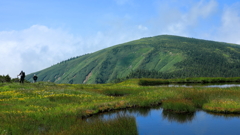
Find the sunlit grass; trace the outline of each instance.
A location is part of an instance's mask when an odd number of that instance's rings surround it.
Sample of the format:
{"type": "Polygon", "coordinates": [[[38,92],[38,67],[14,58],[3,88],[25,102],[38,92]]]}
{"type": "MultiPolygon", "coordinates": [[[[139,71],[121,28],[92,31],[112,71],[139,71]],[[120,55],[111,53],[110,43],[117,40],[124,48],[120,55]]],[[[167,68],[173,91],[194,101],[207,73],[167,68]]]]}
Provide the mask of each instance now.
{"type": "Polygon", "coordinates": [[[84,121],[80,120],[78,122],[80,123],[71,126],[70,128],[62,131],[57,134],[63,135],[70,134],[94,135],[96,134],[99,135],[136,135],[138,134],[137,129],[137,127],[135,119],[133,116],[118,116],[114,118],[107,120],[100,119],[100,118],[88,121],[84,121]],[[89,128],[90,127],[92,128],[89,128]],[[87,129],[89,130],[86,130],[87,129]]]}
{"type": "Polygon", "coordinates": [[[240,104],[239,99],[234,99],[236,100],[230,99],[214,99],[216,100],[212,100],[208,103],[204,104],[203,109],[214,112],[229,113],[240,113],[240,104]]]}
{"type": "MultiPolygon", "coordinates": [[[[194,112],[198,108],[213,112],[228,113],[240,113],[240,87],[224,88],[215,88],[193,87],[189,88],[183,87],[138,86],[138,79],[133,79],[117,84],[57,84],[46,82],[41,82],[33,84],[26,84],[22,85],[17,83],[5,83],[0,85],[0,121],[0,134],[62,134],[82,132],[89,134],[91,129],[84,127],[85,131],[76,124],[79,122],[89,125],[81,120],[87,117],[102,112],[112,111],[110,110],[134,107],[148,107],[162,104],[164,111],[168,111],[182,113],[194,112]]],[[[97,130],[102,123],[108,124],[102,127],[110,127],[108,122],[100,121],[99,124],[92,123],[93,129],[97,131],[97,130]]],[[[104,134],[106,129],[101,133],[104,134]]]]}

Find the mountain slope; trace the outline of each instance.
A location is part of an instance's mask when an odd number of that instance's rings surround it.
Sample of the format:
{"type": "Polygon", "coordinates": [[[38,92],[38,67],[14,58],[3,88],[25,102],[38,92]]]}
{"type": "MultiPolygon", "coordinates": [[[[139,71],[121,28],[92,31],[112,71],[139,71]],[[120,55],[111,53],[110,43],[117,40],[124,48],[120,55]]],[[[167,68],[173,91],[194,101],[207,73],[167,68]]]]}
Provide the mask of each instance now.
{"type": "Polygon", "coordinates": [[[31,80],[32,74],[37,74],[39,78],[39,81],[49,81],[59,83],[105,83],[113,81],[115,79],[125,77],[137,69],[142,69],[152,71],[153,70],[168,74],[167,78],[186,77],[199,77],[203,76],[208,77],[227,77],[240,76],[238,69],[240,66],[240,46],[226,43],[210,41],[176,36],[163,35],[153,37],[145,38],[110,47],[91,54],[87,54],[76,58],[65,61],[48,68],[28,75],[26,79],[31,80]]]}

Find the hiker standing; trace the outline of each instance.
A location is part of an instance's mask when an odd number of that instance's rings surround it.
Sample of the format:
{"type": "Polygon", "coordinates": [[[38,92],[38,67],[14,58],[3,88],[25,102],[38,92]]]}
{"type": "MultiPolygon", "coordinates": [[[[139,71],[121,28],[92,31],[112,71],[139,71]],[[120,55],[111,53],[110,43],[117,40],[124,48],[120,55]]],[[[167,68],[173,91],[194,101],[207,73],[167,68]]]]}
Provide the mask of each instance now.
{"type": "Polygon", "coordinates": [[[38,77],[37,77],[35,73],[33,77],[34,83],[36,82],[38,77]]]}
{"type": "Polygon", "coordinates": [[[25,73],[26,72],[21,71],[19,75],[17,76],[20,76],[20,83],[24,83],[25,73]]]}

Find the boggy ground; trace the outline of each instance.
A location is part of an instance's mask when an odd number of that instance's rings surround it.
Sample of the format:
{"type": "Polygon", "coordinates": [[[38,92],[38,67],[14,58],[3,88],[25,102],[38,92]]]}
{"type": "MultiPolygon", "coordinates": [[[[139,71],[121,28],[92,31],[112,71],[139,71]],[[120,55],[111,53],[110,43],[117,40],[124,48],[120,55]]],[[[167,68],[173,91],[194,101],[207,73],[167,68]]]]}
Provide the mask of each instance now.
{"type": "Polygon", "coordinates": [[[110,121],[101,120],[93,122],[85,121],[84,117],[87,117],[99,113],[119,109],[133,107],[147,107],[162,104],[163,110],[179,113],[193,113],[197,107],[198,108],[208,111],[220,113],[240,113],[240,87],[222,88],[217,88],[195,87],[188,88],[184,87],[170,87],[142,86],[138,85],[138,79],[134,79],[116,84],[57,84],[46,82],[20,84],[16,83],[6,83],[0,84],[0,121],[0,134],[75,134],[79,133],[84,134],[125,134],[129,133],[133,134],[137,134],[136,123],[132,117],[128,116],[120,116],[110,121]],[[114,127],[119,127],[116,131],[114,127]]]}

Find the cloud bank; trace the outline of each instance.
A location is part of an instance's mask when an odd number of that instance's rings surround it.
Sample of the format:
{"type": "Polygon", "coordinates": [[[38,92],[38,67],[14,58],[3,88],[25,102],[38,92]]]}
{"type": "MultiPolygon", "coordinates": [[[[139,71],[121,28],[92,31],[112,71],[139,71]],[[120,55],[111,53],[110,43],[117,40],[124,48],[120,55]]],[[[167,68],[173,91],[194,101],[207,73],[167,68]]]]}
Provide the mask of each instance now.
{"type": "MultiPolygon", "coordinates": [[[[84,36],[83,34],[77,35],[72,34],[66,30],[59,28],[60,29],[55,29],[42,25],[34,25],[23,30],[15,31],[0,31],[0,54],[1,67],[0,74],[3,75],[9,74],[13,78],[19,74],[22,69],[27,74],[41,70],[69,58],[82,55],[87,53],[91,53],[108,47],[140,38],[166,34],[193,37],[198,38],[219,41],[234,43],[240,44],[240,38],[238,37],[240,34],[240,3],[236,3],[233,5],[226,5],[223,9],[219,9],[219,6],[216,0],[207,1],[203,0],[196,2],[188,3],[189,6],[185,7],[185,5],[178,7],[181,3],[174,0],[170,0],[165,3],[162,0],[161,4],[156,4],[158,13],[157,15],[150,18],[144,22],[127,23],[135,17],[128,14],[122,17],[116,17],[115,21],[110,18],[104,23],[109,24],[109,29],[100,31],[95,31],[90,35],[84,36]],[[216,12],[220,12],[217,19],[215,18],[216,24],[211,18],[216,17],[216,12]],[[176,3],[174,4],[169,4],[169,2],[176,3]],[[181,10],[183,6],[185,10],[181,10]],[[121,22],[119,23],[111,23],[113,22],[121,22]]],[[[133,1],[123,0],[115,0],[120,4],[125,4],[133,1]]]]}
{"type": "MultiPolygon", "coordinates": [[[[137,36],[130,36],[130,33],[128,34],[115,33],[115,30],[109,31],[107,33],[101,32],[97,32],[89,37],[75,36],[61,29],[52,29],[42,25],[34,25],[29,28],[21,31],[4,31],[0,32],[0,53],[1,69],[0,74],[4,75],[9,74],[13,78],[17,77],[21,70],[25,71],[27,74],[41,70],[50,66],[57,63],[70,58],[88,53],[91,53],[110,46],[122,43],[128,41],[133,40],[137,38],[137,36]]],[[[144,27],[140,29],[145,29],[144,27]]]]}
{"type": "Polygon", "coordinates": [[[202,0],[198,2],[194,3],[189,2],[182,5],[182,1],[177,2],[173,0],[169,0],[164,2],[158,3],[158,11],[159,13],[157,18],[153,18],[151,21],[156,31],[155,33],[163,33],[176,35],[189,36],[199,36],[199,34],[197,34],[198,28],[199,28],[203,27],[202,23],[209,21],[208,19],[216,12],[218,5],[218,4],[215,0],[211,0],[208,2],[206,2],[202,0]],[[188,7],[184,6],[186,5],[191,5],[188,7]]]}
{"type": "Polygon", "coordinates": [[[223,11],[223,14],[221,18],[221,26],[217,29],[216,36],[214,37],[216,40],[225,42],[234,43],[240,44],[240,37],[239,39],[240,31],[240,2],[238,2],[233,5],[229,6],[226,6],[223,11]]]}
{"type": "Polygon", "coordinates": [[[82,51],[80,47],[77,46],[77,44],[81,43],[82,39],[78,37],[75,37],[70,34],[63,31],[59,29],[51,29],[45,26],[35,25],[27,29],[20,31],[4,31],[0,32],[0,43],[1,51],[0,49],[1,57],[0,55],[1,67],[1,74],[7,73],[12,77],[16,77],[19,72],[23,69],[27,73],[33,72],[40,69],[45,68],[55,63],[65,59],[72,56],[78,52],[82,51]]]}

